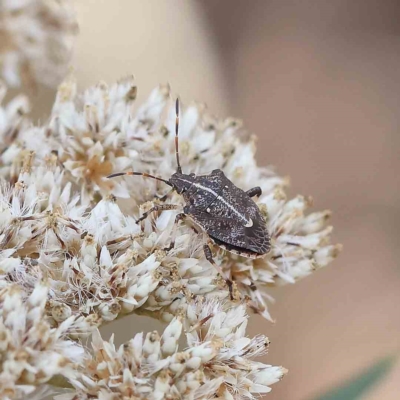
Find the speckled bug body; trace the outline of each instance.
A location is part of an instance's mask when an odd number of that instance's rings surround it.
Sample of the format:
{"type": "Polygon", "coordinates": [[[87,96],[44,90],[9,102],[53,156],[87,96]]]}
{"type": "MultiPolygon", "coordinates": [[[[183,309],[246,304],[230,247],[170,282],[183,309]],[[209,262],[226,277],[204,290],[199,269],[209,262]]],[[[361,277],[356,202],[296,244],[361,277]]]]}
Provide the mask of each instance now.
{"type": "MultiPolygon", "coordinates": [[[[207,175],[184,174],[180,165],[179,156],[179,142],[178,138],[179,124],[179,103],[177,99],[176,104],[176,119],[175,142],[177,170],[168,180],[145,173],[137,172],[128,172],[112,174],[108,178],[124,175],[137,175],[147,177],[161,181],[172,187],[175,191],[183,196],[185,204],[181,213],[177,214],[175,222],[176,224],[181,220],[189,217],[208,239],[203,247],[206,258],[214,265],[225,279],[231,288],[232,282],[225,277],[220,267],[214,262],[209,244],[211,242],[228,251],[249,258],[257,258],[265,256],[270,251],[270,239],[265,220],[252,197],[261,195],[261,187],[255,187],[246,192],[235,186],[220,169],[213,170],[211,174],[207,175]]],[[[182,209],[181,205],[161,204],[153,207],[142,215],[137,221],[138,223],[146,218],[153,212],[167,210],[182,209]]]]}
{"type": "Polygon", "coordinates": [[[253,258],[263,257],[270,250],[270,240],[265,220],[251,196],[260,195],[262,190],[258,187],[245,192],[234,185],[221,170],[217,169],[210,174],[201,176],[187,175],[177,172],[170,179],[174,189],[184,197],[186,204],[183,210],[183,214],[190,217],[212,240],[215,244],[229,251],[246,257],[253,258]]]}

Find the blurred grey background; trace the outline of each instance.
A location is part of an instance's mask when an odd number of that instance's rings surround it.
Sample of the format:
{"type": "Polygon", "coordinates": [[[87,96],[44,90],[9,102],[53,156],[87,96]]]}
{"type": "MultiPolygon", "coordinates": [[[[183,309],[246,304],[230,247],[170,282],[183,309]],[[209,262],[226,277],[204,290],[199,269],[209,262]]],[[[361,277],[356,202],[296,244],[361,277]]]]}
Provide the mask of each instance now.
{"type": "MultiPolygon", "coordinates": [[[[277,321],[274,325],[257,317],[253,317],[250,334],[266,333],[272,341],[267,363],[285,365],[290,374],[266,396],[270,399],[305,400],[357,372],[382,356],[398,352],[400,341],[400,248],[399,244],[400,202],[399,180],[400,166],[399,106],[400,94],[400,2],[388,0],[251,0],[164,1],[160,0],[87,0],[76,3],[81,32],[78,38],[73,64],[82,89],[102,79],[110,83],[132,72],[136,77],[142,98],[158,83],[169,82],[183,100],[200,100],[206,102],[211,110],[222,116],[232,115],[243,119],[248,129],[259,136],[258,159],[260,163],[276,165],[281,174],[292,176],[291,195],[299,193],[314,196],[315,209],[331,208],[334,212],[335,240],[344,244],[344,253],[332,265],[297,284],[272,292],[278,301],[270,309],[277,321]]],[[[400,366],[398,362],[387,380],[364,398],[392,400],[399,399],[400,366]]],[[[155,323],[147,319],[137,318],[117,322],[117,342],[127,340],[138,331],[154,329],[155,323]]],[[[43,89],[36,95],[34,115],[42,119],[49,109],[54,93],[43,89]]],[[[115,330],[106,328],[106,335],[115,330]]]]}

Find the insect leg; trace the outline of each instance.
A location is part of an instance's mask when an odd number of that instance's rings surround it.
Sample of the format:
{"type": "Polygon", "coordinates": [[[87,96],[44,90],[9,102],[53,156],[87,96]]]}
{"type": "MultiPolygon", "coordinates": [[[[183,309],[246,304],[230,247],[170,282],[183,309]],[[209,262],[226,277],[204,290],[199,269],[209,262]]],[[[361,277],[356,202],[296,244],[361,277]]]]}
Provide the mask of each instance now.
{"type": "Polygon", "coordinates": [[[50,161],[52,161],[54,160],[59,167],[63,170],[65,169],[64,165],[61,161],[59,157],[59,154],[57,150],[52,150],[51,153],[52,157],[53,155],[53,160],[50,161]]]}
{"type": "Polygon", "coordinates": [[[137,220],[136,221],[137,224],[147,218],[152,212],[168,210],[175,210],[181,208],[181,206],[172,204],[166,204],[164,205],[156,205],[146,212],[137,220]]]}
{"type": "Polygon", "coordinates": [[[260,196],[262,193],[262,191],[260,187],[258,186],[253,188],[252,188],[247,191],[246,193],[249,197],[260,196]]]}
{"type": "Polygon", "coordinates": [[[172,237],[170,244],[168,247],[164,248],[164,250],[168,251],[174,248],[175,244],[176,236],[176,232],[179,222],[185,218],[187,216],[183,213],[178,213],[180,214],[177,214],[175,219],[173,229],[171,233],[171,237],[172,237]]]}
{"type": "MultiPolygon", "coordinates": [[[[175,247],[176,234],[176,230],[178,226],[179,221],[183,220],[187,218],[187,215],[184,213],[180,213],[176,216],[174,224],[173,231],[171,234],[172,239],[170,245],[166,248],[163,249],[167,251],[168,251],[175,247]]],[[[190,224],[187,225],[197,234],[199,234],[199,232],[195,227],[190,224]]]]}
{"type": "Polygon", "coordinates": [[[162,196],[156,195],[156,198],[161,202],[165,202],[168,197],[168,195],[172,192],[170,191],[166,193],[166,194],[162,196]]]}
{"type": "Polygon", "coordinates": [[[228,278],[226,276],[221,267],[217,264],[216,263],[213,258],[211,249],[208,244],[204,244],[203,246],[203,250],[205,254],[206,259],[213,265],[221,276],[225,281],[227,283],[230,295],[231,300],[235,299],[234,298],[233,295],[233,291],[232,286],[233,288],[233,282],[228,278]]]}

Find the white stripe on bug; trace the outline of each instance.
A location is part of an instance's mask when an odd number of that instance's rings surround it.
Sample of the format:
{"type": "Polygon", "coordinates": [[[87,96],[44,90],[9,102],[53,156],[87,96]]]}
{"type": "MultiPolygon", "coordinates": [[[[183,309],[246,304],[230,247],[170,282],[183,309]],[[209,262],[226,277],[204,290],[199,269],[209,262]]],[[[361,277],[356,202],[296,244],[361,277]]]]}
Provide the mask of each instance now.
{"type": "MultiPolygon", "coordinates": [[[[219,200],[223,203],[229,208],[237,215],[246,222],[245,227],[249,227],[253,226],[253,221],[250,217],[249,220],[238,211],[229,203],[221,196],[219,195],[213,190],[198,183],[195,183],[191,181],[183,179],[179,177],[179,179],[185,182],[190,183],[196,187],[204,190],[216,196],[217,200],[219,200]]],[[[208,210],[207,208],[207,212],[209,212],[208,210]]]]}

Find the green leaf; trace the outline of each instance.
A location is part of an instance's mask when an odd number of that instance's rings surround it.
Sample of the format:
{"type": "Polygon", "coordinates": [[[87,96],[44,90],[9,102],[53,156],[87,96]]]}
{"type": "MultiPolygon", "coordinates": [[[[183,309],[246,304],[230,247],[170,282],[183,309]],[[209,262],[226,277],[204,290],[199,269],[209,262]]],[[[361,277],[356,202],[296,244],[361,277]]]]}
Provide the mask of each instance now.
{"type": "Polygon", "coordinates": [[[312,400],[354,400],[358,399],[383,378],[384,378],[394,364],[395,358],[393,357],[386,357],[346,382],[340,386],[332,389],[328,392],[322,395],[316,397],[312,400]]]}

